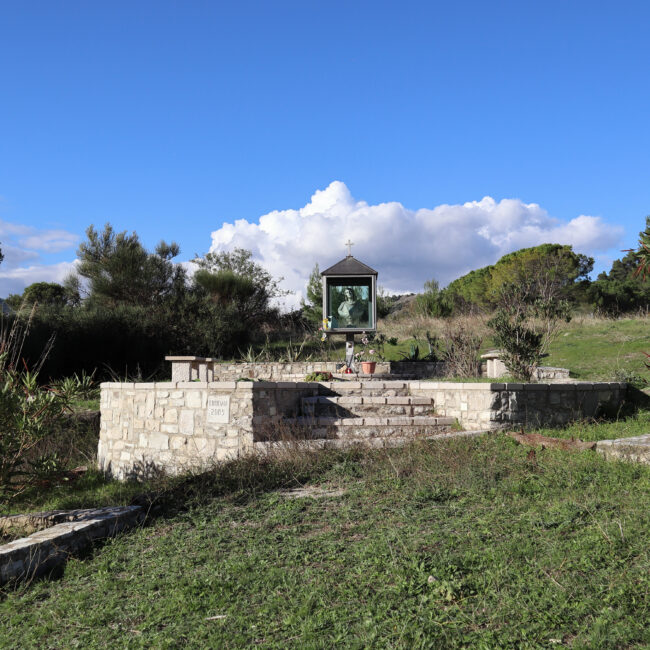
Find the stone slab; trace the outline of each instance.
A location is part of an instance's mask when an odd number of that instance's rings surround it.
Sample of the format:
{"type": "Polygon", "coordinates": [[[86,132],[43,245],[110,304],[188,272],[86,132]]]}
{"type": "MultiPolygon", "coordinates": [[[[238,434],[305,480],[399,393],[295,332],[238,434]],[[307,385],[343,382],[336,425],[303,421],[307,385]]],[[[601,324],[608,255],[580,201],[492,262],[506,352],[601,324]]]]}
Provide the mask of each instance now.
{"type": "Polygon", "coordinates": [[[595,449],[607,459],[613,459],[650,464],[650,433],[639,436],[610,440],[603,440],[598,442],[595,449]]]}
{"type": "Polygon", "coordinates": [[[119,507],[71,511],[66,515],[64,511],[59,511],[29,515],[33,523],[39,519],[43,525],[62,520],[62,522],[34,533],[28,537],[19,539],[0,546],[0,585],[12,581],[29,580],[50,571],[67,560],[70,555],[80,551],[94,540],[115,535],[119,532],[139,524],[144,520],[144,512],[140,506],[119,507]]]}

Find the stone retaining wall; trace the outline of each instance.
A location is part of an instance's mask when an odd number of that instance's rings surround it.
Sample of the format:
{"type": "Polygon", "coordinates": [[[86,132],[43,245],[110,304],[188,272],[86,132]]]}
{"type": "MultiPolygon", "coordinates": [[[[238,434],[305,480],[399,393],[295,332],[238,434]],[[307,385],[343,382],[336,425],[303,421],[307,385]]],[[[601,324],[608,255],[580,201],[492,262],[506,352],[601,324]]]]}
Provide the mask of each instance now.
{"type": "MultiPolygon", "coordinates": [[[[206,466],[253,451],[255,443],[277,437],[281,431],[283,418],[293,418],[300,413],[301,398],[336,393],[338,382],[166,382],[162,383],[104,383],[101,387],[101,420],[98,459],[101,469],[118,478],[141,478],[160,470],[175,473],[206,466]]],[[[572,420],[596,416],[604,404],[614,409],[624,400],[626,383],[524,384],[484,383],[402,382],[410,394],[432,397],[436,414],[457,418],[465,429],[493,429],[510,426],[562,425],[572,420]]],[[[359,382],[359,391],[367,383],[376,391],[396,382],[359,382]]]]}
{"type": "MultiPolygon", "coordinates": [[[[273,362],[257,363],[235,362],[230,363],[211,358],[193,357],[170,357],[165,358],[172,363],[172,382],[203,381],[235,381],[241,378],[257,379],[268,381],[300,381],[313,372],[321,372],[338,373],[337,366],[341,367],[341,362],[299,362],[287,363],[273,362]]],[[[446,363],[442,362],[377,362],[375,372],[379,375],[407,376],[412,378],[444,377],[446,363]]]]}
{"type": "Polygon", "coordinates": [[[570,369],[555,367],[540,366],[535,369],[534,374],[535,381],[546,382],[550,381],[557,382],[564,382],[568,381],[570,377],[570,369]]]}
{"type": "Polygon", "coordinates": [[[643,435],[627,438],[611,440],[602,440],[597,442],[595,449],[607,459],[620,460],[645,464],[650,464],[650,434],[643,435]]]}
{"type": "Polygon", "coordinates": [[[141,523],[145,519],[141,506],[124,506],[65,512],[44,513],[4,517],[0,523],[1,529],[11,532],[13,525],[17,528],[34,526],[39,519],[45,529],[0,546],[0,585],[11,581],[30,580],[43,574],[66,562],[69,556],[80,551],[96,540],[112,536],[141,523]]]}
{"type": "Polygon", "coordinates": [[[101,383],[101,417],[98,462],[102,470],[120,479],[145,477],[161,468],[168,472],[176,473],[205,465],[207,461],[214,462],[238,456],[251,450],[255,439],[268,436],[268,429],[281,418],[298,415],[301,398],[317,394],[319,385],[314,383],[191,382],[124,383],[101,383]]]}
{"type": "Polygon", "coordinates": [[[609,407],[616,409],[624,400],[627,384],[618,382],[608,383],[564,383],[548,384],[418,382],[411,382],[411,394],[431,396],[434,401],[436,412],[449,417],[456,417],[465,428],[498,428],[508,426],[521,426],[530,427],[563,425],[571,421],[596,416],[601,408],[609,407]]]}
{"type": "MultiPolygon", "coordinates": [[[[224,362],[216,359],[190,356],[179,357],[169,356],[165,358],[172,363],[172,382],[203,381],[236,381],[242,378],[270,381],[304,381],[305,377],[314,372],[328,372],[334,374],[341,371],[336,366],[341,366],[341,362],[295,362],[291,363],[271,362],[258,363],[236,362],[224,362]]],[[[377,362],[375,374],[389,376],[393,378],[422,379],[441,378],[448,375],[446,363],[441,361],[429,362],[389,361],[391,362],[377,362]]],[[[540,366],[535,370],[534,377],[537,381],[565,381],[569,379],[569,369],[540,366]]],[[[481,365],[483,376],[496,378],[506,373],[505,366],[500,360],[495,359],[481,365]],[[495,364],[499,364],[499,372],[495,374],[495,364]]]]}

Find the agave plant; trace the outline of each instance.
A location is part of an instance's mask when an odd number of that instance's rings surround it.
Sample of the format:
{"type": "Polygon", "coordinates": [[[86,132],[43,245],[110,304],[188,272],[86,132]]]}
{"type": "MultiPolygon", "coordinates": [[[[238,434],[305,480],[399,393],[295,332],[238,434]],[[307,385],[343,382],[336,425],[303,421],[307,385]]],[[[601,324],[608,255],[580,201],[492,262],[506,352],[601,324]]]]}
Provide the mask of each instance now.
{"type": "Polygon", "coordinates": [[[97,397],[99,392],[99,388],[94,381],[94,377],[95,371],[89,375],[82,369],[81,377],[75,373],[72,377],[67,377],[52,383],[52,388],[70,395],[73,394],[84,399],[93,399],[97,397]]]}
{"type": "Polygon", "coordinates": [[[420,351],[419,346],[415,343],[410,343],[409,353],[402,352],[400,353],[403,359],[407,361],[418,361],[420,358],[420,351]]]}

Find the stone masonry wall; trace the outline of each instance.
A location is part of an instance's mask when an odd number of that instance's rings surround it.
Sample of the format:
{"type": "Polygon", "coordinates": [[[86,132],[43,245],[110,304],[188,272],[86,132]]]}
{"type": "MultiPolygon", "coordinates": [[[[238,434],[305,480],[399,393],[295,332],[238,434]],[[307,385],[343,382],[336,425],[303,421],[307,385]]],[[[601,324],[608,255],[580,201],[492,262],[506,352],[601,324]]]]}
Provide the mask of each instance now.
{"type": "MultiPolygon", "coordinates": [[[[98,459],[100,468],[118,478],[140,478],[161,470],[172,474],[203,467],[253,451],[255,442],[267,440],[282,433],[281,420],[299,415],[301,398],[325,394],[336,394],[338,382],[245,382],[226,382],[105,383],[101,385],[101,420],[98,459]]],[[[572,420],[596,416],[602,407],[616,409],[625,398],[626,383],[517,384],[511,383],[461,383],[413,381],[408,383],[409,394],[433,397],[436,414],[457,418],[465,429],[495,429],[508,426],[562,425],[572,420]]]]}
{"type": "Polygon", "coordinates": [[[141,478],[161,469],[173,474],[232,458],[251,451],[255,441],[269,435],[268,429],[282,417],[298,414],[301,398],[317,394],[319,385],[314,383],[193,382],[164,382],[160,383],[102,383],[100,404],[101,418],[98,460],[101,469],[118,478],[141,478]]]}
{"type": "MultiPolygon", "coordinates": [[[[256,363],[236,362],[228,363],[209,358],[193,357],[165,357],[172,362],[172,382],[203,381],[235,381],[241,378],[256,379],[277,382],[300,381],[313,372],[324,372],[337,373],[338,362],[296,362],[290,363],[272,362],[256,363]]],[[[405,375],[418,378],[444,377],[446,363],[442,362],[376,362],[376,374],[389,374],[397,377],[405,375]]]]}
{"type": "Polygon", "coordinates": [[[617,408],[625,398],[627,384],[618,382],[606,383],[536,384],[491,383],[411,382],[411,393],[415,395],[431,396],[434,400],[436,412],[441,415],[457,418],[465,428],[500,428],[508,426],[550,426],[563,425],[571,421],[596,416],[602,408],[617,408]]]}
{"type": "Polygon", "coordinates": [[[237,455],[252,447],[253,393],[251,384],[188,382],[159,383],[102,383],[100,404],[101,418],[98,457],[100,468],[117,478],[132,478],[145,476],[160,467],[173,474],[203,464],[206,458],[221,460],[237,455]],[[229,399],[228,422],[208,422],[208,398],[225,397],[229,399]]]}
{"type": "MultiPolygon", "coordinates": [[[[307,375],[314,372],[329,372],[333,374],[341,371],[337,369],[338,362],[296,362],[290,363],[272,362],[256,363],[236,362],[228,363],[215,359],[190,356],[186,357],[166,357],[172,364],[172,382],[205,381],[236,381],[243,378],[277,382],[304,381],[307,375]]],[[[447,375],[447,364],[443,362],[423,362],[393,361],[376,363],[376,375],[390,375],[397,379],[401,377],[412,379],[420,379],[441,378],[447,375]]],[[[569,369],[546,367],[541,366],[535,370],[535,378],[539,381],[569,381],[569,369]]],[[[483,364],[483,374],[488,377],[492,376],[496,378],[506,373],[505,366],[500,360],[495,359],[483,364]]]]}

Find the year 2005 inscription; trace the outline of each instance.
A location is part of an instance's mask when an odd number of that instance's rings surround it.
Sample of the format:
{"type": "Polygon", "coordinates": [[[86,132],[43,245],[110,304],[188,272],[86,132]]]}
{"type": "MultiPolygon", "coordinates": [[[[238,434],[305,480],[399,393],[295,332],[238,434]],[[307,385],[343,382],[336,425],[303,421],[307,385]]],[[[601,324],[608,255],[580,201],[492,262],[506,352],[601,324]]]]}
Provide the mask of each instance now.
{"type": "Polygon", "coordinates": [[[207,422],[218,423],[229,423],[229,418],[230,396],[209,396],[207,404],[207,422]]]}

